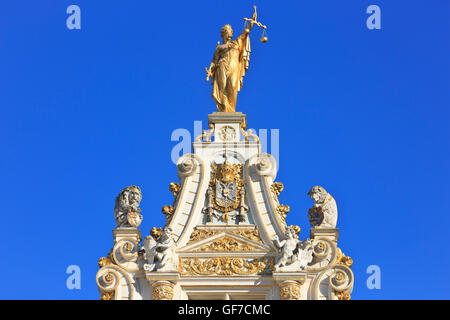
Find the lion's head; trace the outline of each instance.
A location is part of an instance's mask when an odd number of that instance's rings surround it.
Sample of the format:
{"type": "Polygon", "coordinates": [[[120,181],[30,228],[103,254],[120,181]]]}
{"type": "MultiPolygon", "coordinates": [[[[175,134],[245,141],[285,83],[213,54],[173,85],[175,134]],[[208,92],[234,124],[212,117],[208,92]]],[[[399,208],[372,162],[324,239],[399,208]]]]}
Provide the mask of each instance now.
{"type": "Polygon", "coordinates": [[[320,204],[324,202],[325,202],[326,199],[328,194],[326,190],[323,187],[319,186],[313,186],[309,192],[308,193],[308,194],[314,202],[316,204],[320,204]]]}

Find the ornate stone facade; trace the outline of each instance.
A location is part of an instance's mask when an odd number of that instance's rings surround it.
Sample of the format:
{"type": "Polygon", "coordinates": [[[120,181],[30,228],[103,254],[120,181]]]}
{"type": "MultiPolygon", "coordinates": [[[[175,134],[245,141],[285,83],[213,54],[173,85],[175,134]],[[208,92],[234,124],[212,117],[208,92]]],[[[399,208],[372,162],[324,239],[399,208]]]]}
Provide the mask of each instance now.
{"type": "MultiPolygon", "coordinates": [[[[341,252],[337,245],[338,235],[336,202],[324,188],[315,185],[309,193],[314,202],[313,208],[307,213],[312,225],[310,238],[303,238],[299,226],[286,224],[287,205],[281,205],[278,199],[284,187],[282,183],[276,181],[276,162],[271,155],[262,153],[259,140],[245,137],[246,116],[240,113],[214,113],[209,116],[210,135],[204,134],[193,143],[194,153],[182,156],[177,163],[179,182],[171,182],[169,189],[173,196],[173,203],[162,209],[168,219],[163,227],[153,227],[142,241],[138,223],[133,226],[127,219],[130,212],[137,212],[141,197],[140,190],[133,186],[124,189],[119,195],[114,212],[117,220],[124,221],[113,231],[114,244],[108,255],[100,259],[97,281],[101,299],[172,299],[209,298],[208,291],[222,292],[229,297],[245,298],[245,296],[268,299],[326,299],[345,300],[350,299],[353,286],[352,259],[341,252]],[[230,128],[234,128],[241,136],[231,134],[230,128]],[[221,137],[216,137],[215,132],[222,132],[221,137]]],[[[290,219],[295,219],[299,212],[289,214],[290,219]]]]}
{"type": "MultiPolygon", "coordinates": [[[[96,278],[101,299],[131,300],[214,299],[220,297],[230,299],[283,299],[290,300],[319,299],[350,300],[354,282],[352,269],[353,260],[338,249],[337,208],[335,200],[323,187],[314,186],[308,194],[315,203],[309,210],[299,208],[292,214],[290,206],[279,201],[284,185],[276,180],[277,164],[273,156],[263,152],[259,137],[247,127],[247,116],[240,112],[235,112],[237,92],[241,89],[243,76],[247,70],[250,51],[249,33],[253,26],[266,27],[256,20],[256,9],[240,37],[232,41],[232,28],[227,24],[222,30],[223,44],[217,46],[212,63],[207,71],[207,79],[211,78],[213,83],[213,97],[219,111],[208,115],[208,131],[204,130],[192,143],[193,153],[185,154],[179,158],[176,165],[179,181],[170,183],[169,190],[173,194],[161,209],[166,218],[165,225],[146,230],[143,242],[139,228],[143,218],[139,205],[143,195],[137,186],[128,186],[117,195],[114,213],[117,228],[113,230],[114,243],[109,253],[99,260],[99,270],[96,278]],[[312,228],[308,239],[301,234],[299,225],[288,226],[287,219],[295,220],[307,213],[312,228]]],[[[261,37],[264,43],[268,37],[261,37]]]]}

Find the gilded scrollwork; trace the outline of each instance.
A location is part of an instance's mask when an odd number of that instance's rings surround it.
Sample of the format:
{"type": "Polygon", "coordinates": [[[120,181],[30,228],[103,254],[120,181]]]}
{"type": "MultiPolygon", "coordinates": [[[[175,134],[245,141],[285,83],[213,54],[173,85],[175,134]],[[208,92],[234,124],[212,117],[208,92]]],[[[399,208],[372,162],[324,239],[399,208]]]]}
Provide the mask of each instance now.
{"type": "MultiPolygon", "coordinates": [[[[226,230],[210,229],[198,229],[193,231],[191,235],[189,240],[188,245],[194,243],[221,233],[226,230]]],[[[263,244],[261,237],[257,229],[248,230],[248,229],[230,229],[225,232],[240,236],[249,240],[263,244]]]]}
{"type": "Polygon", "coordinates": [[[284,226],[286,227],[286,219],[287,213],[291,212],[290,211],[290,207],[287,205],[278,205],[276,209],[277,214],[280,216],[281,220],[282,221],[284,226]]]}
{"type": "Polygon", "coordinates": [[[280,203],[278,198],[281,192],[283,191],[284,187],[282,183],[280,182],[274,182],[271,186],[270,188],[273,195],[273,198],[275,202],[276,206],[276,213],[278,214],[282,221],[284,226],[287,227],[286,220],[287,213],[291,212],[290,211],[290,207],[287,205],[283,205],[280,203]]]}
{"type": "Polygon", "coordinates": [[[169,191],[173,193],[174,198],[173,203],[172,205],[167,205],[163,206],[161,212],[165,215],[166,219],[166,221],[165,226],[169,225],[172,219],[173,215],[175,211],[175,204],[178,199],[178,198],[181,188],[180,184],[175,182],[171,182],[169,185],[169,191]]]}
{"type": "Polygon", "coordinates": [[[251,275],[269,273],[273,268],[273,258],[261,258],[253,259],[239,258],[222,257],[218,258],[180,258],[179,271],[181,275],[218,275],[222,276],[241,275],[251,275]]]}
{"type": "Polygon", "coordinates": [[[350,268],[353,264],[353,262],[352,258],[349,257],[342,253],[341,249],[339,247],[338,250],[337,258],[335,263],[337,264],[341,264],[345,265],[350,268]]]}
{"type": "Polygon", "coordinates": [[[283,191],[284,187],[283,183],[279,182],[275,182],[270,186],[271,190],[274,195],[274,198],[277,202],[277,199],[281,192],[283,191]]]}
{"type": "Polygon", "coordinates": [[[245,251],[255,251],[256,249],[255,247],[244,243],[239,242],[232,238],[228,237],[224,237],[206,245],[202,246],[195,251],[208,252],[224,252],[245,251]]]}

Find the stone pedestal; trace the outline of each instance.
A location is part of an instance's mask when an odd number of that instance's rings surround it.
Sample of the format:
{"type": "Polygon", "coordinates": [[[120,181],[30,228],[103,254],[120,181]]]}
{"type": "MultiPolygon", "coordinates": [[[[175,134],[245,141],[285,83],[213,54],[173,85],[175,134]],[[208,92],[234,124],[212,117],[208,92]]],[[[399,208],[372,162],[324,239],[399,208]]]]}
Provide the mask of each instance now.
{"type": "Polygon", "coordinates": [[[339,229],[337,228],[314,228],[310,230],[310,235],[311,239],[315,239],[321,237],[325,237],[335,242],[337,242],[339,233],[339,229]]]}
{"type": "Polygon", "coordinates": [[[123,239],[132,239],[138,243],[141,242],[142,239],[140,230],[136,228],[118,228],[112,230],[114,239],[115,244],[116,243],[123,239]]]}

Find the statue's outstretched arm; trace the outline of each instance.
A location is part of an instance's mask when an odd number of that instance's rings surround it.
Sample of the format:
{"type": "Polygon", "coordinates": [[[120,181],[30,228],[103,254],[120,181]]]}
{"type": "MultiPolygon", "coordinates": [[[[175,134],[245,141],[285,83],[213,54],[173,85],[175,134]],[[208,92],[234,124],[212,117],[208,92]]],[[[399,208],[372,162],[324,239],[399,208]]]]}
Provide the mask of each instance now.
{"type": "Polygon", "coordinates": [[[242,35],[239,35],[237,39],[245,39],[243,38],[247,37],[251,30],[253,26],[254,22],[252,19],[249,23],[244,29],[241,34],[242,35]]]}
{"type": "Polygon", "coordinates": [[[248,25],[246,26],[241,34],[238,38],[238,39],[241,38],[241,39],[246,37],[250,32],[252,28],[254,23],[258,23],[256,21],[257,17],[256,6],[254,8],[254,12],[251,19],[243,18],[247,21],[249,21],[248,25]]]}

